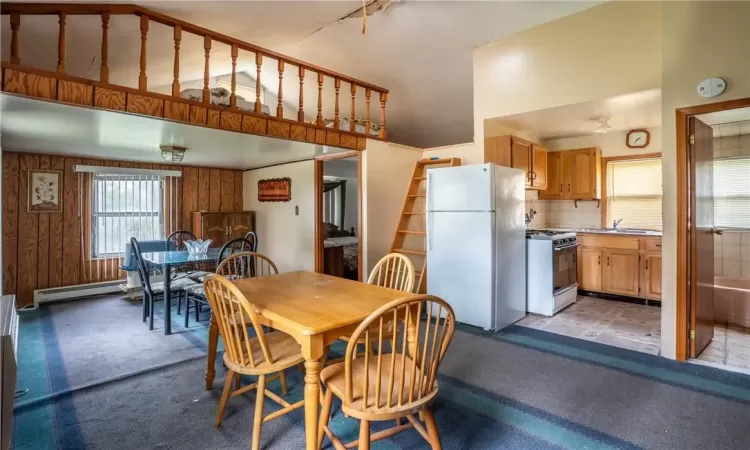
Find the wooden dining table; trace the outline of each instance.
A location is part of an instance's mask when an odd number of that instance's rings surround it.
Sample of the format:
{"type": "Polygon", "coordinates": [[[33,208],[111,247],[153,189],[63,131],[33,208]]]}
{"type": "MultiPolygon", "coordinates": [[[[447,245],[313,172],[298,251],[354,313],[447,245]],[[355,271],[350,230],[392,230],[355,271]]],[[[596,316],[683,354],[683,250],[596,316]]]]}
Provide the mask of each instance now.
{"type": "MultiPolygon", "coordinates": [[[[305,410],[306,450],[316,449],[318,432],[321,358],[326,348],[343,336],[350,335],[364,319],[381,306],[409,294],[400,291],[336,277],[305,271],[298,271],[269,276],[235,280],[233,282],[247,299],[257,308],[262,324],[291,335],[301,346],[302,355],[305,360],[304,394],[305,410]]],[[[210,390],[213,386],[219,332],[212,316],[209,330],[208,365],[205,375],[206,389],[210,390]]],[[[416,345],[416,323],[409,323],[407,329],[407,342],[409,346],[416,345]]]]}

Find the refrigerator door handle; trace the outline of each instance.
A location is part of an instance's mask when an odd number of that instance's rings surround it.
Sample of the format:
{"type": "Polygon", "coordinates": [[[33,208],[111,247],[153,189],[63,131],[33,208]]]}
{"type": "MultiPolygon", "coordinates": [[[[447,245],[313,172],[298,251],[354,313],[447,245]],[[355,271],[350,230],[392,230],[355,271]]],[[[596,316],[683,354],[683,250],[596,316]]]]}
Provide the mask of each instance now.
{"type": "Polygon", "coordinates": [[[426,230],[427,228],[428,247],[428,251],[432,251],[432,235],[433,235],[431,227],[431,223],[432,211],[427,210],[427,225],[426,230]]]}

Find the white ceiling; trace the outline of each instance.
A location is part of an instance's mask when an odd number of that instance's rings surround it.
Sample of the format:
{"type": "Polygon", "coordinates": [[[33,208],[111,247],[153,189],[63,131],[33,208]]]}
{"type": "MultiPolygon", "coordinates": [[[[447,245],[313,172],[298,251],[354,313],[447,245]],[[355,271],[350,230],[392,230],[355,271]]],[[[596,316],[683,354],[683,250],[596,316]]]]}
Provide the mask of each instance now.
{"type": "Polygon", "coordinates": [[[220,130],[128,114],[53,103],[0,93],[0,131],[2,148],[6,150],[157,163],[163,163],[159,146],[169,144],[187,147],[182,164],[187,165],[247,169],[312,158],[316,155],[346,151],[348,150],[306,143],[220,130]]]}
{"type": "MultiPolygon", "coordinates": [[[[358,19],[336,20],[362,6],[359,1],[309,1],[305,2],[263,1],[210,2],[184,1],[140,2],[145,6],[190,22],[309,62],[390,89],[387,107],[389,140],[423,148],[467,142],[473,139],[473,98],[472,49],[502,37],[591,7],[601,1],[426,1],[404,0],[394,3],[386,12],[367,17],[367,35],[361,35],[362,22],[358,19]]],[[[134,17],[112,18],[109,37],[111,82],[132,86],[136,85],[139,65],[139,41],[138,20],[134,17]]],[[[98,18],[70,16],[68,20],[68,73],[98,78],[98,60],[101,28],[98,18]]],[[[23,17],[21,28],[21,59],[53,70],[56,62],[57,19],[53,17],[23,17]]],[[[172,81],[173,54],[171,29],[153,23],[149,32],[147,70],[149,86],[168,86],[172,81]]],[[[202,79],[204,56],[200,37],[184,34],[181,49],[181,80],[202,79]]],[[[211,53],[211,76],[231,73],[229,46],[215,45],[211,53]]],[[[284,89],[285,99],[297,99],[298,85],[296,70],[287,68],[284,89]]],[[[261,78],[268,89],[276,92],[278,81],[273,64],[265,64],[261,78]]],[[[308,119],[316,103],[314,76],[308,75],[305,87],[308,119]]],[[[241,51],[237,70],[255,71],[253,54],[241,51]]],[[[8,18],[4,16],[2,42],[9,42],[8,18]]],[[[342,86],[344,102],[341,114],[348,115],[347,86],[342,86]]],[[[324,110],[330,115],[332,101],[326,101],[324,110]]],[[[7,60],[8,47],[2,46],[3,58],[7,60]]]]}
{"type": "Polygon", "coordinates": [[[502,117],[493,120],[507,127],[534,135],[541,140],[591,135],[600,125],[598,119],[607,118],[612,131],[619,131],[643,128],[653,128],[661,126],[661,89],[653,89],[645,91],[628,94],[597,101],[576,104],[502,117]]]}
{"type": "Polygon", "coordinates": [[[739,108],[735,109],[720,111],[697,116],[697,118],[708,125],[712,126],[714,137],[721,137],[742,135],[746,135],[750,134],[750,108],[739,108]]]}

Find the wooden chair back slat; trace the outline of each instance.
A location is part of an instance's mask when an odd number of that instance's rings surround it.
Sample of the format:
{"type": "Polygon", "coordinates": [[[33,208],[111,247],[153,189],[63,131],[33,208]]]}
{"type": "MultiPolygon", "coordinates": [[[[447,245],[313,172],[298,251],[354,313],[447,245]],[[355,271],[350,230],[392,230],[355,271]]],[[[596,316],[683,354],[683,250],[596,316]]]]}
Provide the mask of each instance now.
{"type": "Polygon", "coordinates": [[[411,292],[413,288],[415,277],[415,273],[413,264],[407,256],[397,253],[391,253],[381,259],[372,270],[368,279],[368,283],[384,287],[411,292]]]}
{"type": "Polygon", "coordinates": [[[344,363],[345,379],[344,406],[348,406],[356,401],[361,401],[364,408],[387,409],[397,408],[405,410],[417,405],[419,401],[434,393],[436,388],[435,379],[439,365],[452,338],[455,328],[455,317],[450,306],[440,298],[428,295],[415,295],[401,298],[381,307],[367,318],[352,335],[346,350],[344,363]],[[361,384],[361,389],[354,388],[353,363],[357,357],[357,343],[364,343],[367,349],[377,347],[377,353],[366,352],[356,368],[361,377],[356,381],[361,384]],[[391,353],[384,353],[384,348],[390,343],[391,353]],[[391,334],[385,332],[388,326],[393,326],[391,334]],[[388,358],[389,367],[384,366],[388,358]],[[382,397],[384,389],[388,395],[382,397]]]}
{"type": "Polygon", "coordinates": [[[250,302],[229,279],[221,275],[217,274],[208,276],[204,282],[204,289],[220,332],[224,338],[225,350],[230,361],[239,365],[255,367],[264,361],[270,365],[274,363],[273,355],[268,345],[264,331],[254,307],[250,302]],[[262,356],[262,360],[255,361],[254,355],[253,342],[256,342],[260,349],[262,356]],[[248,332],[248,325],[252,325],[257,340],[253,341],[248,332]]]}
{"type": "Polygon", "coordinates": [[[231,255],[222,261],[216,269],[216,273],[231,279],[256,277],[261,276],[266,276],[278,274],[278,270],[275,264],[269,258],[262,254],[254,252],[239,252],[231,255]]]}

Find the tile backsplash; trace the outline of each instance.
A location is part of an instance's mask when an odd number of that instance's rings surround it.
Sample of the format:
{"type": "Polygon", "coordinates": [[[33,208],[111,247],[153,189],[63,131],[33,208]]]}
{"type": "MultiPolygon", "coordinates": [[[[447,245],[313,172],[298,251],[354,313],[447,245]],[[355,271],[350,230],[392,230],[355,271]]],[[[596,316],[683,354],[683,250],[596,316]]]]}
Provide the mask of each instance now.
{"type": "Polygon", "coordinates": [[[725,230],[723,235],[716,235],[714,238],[714,273],[718,276],[750,278],[750,231],[741,232],[729,231],[725,230]]]}
{"type": "Polygon", "coordinates": [[[529,228],[601,228],[601,211],[597,206],[597,201],[579,201],[577,209],[573,201],[553,201],[539,200],[537,191],[526,190],[526,211],[533,209],[537,211],[536,215],[529,228]]]}

